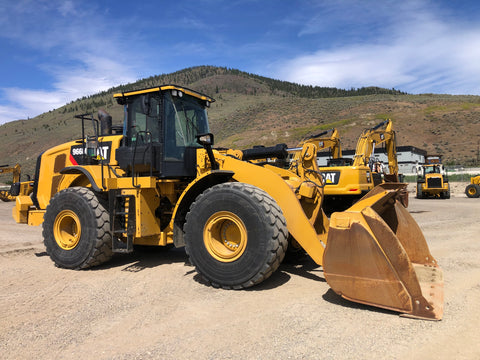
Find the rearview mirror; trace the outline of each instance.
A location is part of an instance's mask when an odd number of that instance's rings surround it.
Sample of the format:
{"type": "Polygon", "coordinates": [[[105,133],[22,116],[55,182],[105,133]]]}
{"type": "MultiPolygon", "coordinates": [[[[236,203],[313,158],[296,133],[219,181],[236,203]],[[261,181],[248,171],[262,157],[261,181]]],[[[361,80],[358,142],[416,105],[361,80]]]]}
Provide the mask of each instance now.
{"type": "Polygon", "coordinates": [[[205,133],[207,134],[203,134],[197,135],[197,143],[205,147],[206,146],[212,146],[214,143],[214,135],[210,133],[205,133]]]}

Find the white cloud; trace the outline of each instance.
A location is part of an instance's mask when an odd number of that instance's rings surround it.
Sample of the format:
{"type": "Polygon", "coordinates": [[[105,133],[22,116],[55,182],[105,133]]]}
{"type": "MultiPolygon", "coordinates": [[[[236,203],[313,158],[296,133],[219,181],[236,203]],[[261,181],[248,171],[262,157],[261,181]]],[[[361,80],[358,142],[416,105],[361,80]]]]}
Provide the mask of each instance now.
{"type": "Polygon", "coordinates": [[[0,108],[0,124],[10,121],[29,117],[33,117],[44,112],[58,108],[72,101],[85,96],[92,95],[110,88],[119,84],[124,84],[137,80],[135,73],[128,67],[114,61],[106,59],[101,59],[95,60],[95,56],[86,57],[85,61],[77,66],[69,67],[65,66],[59,67],[50,70],[53,75],[53,89],[49,91],[20,88],[1,88],[9,105],[0,108]]]}
{"type": "MultiPolygon", "coordinates": [[[[414,93],[429,92],[461,93],[480,94],[480,26],[464,25],[460,21],[456,22],[443,20],[430,9],[419,8],[417,4],[408,3],[416,8],[394,9],[386,19],[386,26],[373,36],[369,34],[360,42],[319,50],[310,54],[303,54],[277,65],[277,74],[285,80],[300,83],[344,88],[368,86],[394,87],[398,89],[414,93]]],[[[311,24],[307,24],[300,34],[312,33],[314,29],[311,24]]]]}
{"type": "Polygon", "coordinates": [[[26,111],[23,109],[18,109],[14,107],[8,106],[0,106],[0,125],[4,124],[5,123],[14,119],[27,119],[28,116],[26,111]]]}
{"type": "Polygon", "coordinates": [[[137,79],[132,70],[123,65],[107,59],[101,59],[95,60],[95,56],[91,56],[83,63],[77,67],[60,67],[52,71],[54,79],[53,90],[49,91],[27,89],[23,88],[2,88],[3,92],[10,105],[0,108],[0,124],[17,119],[24,119],[28,117],[33,117],[44,112],[58,108],[72,101],[85,96],[92,95],[110,88],[117,85],[135,81],[137,79]]]}
{"type": "Polygon", "coordinates": [[[67,96],[67,94],[63,94],[59,91],[52,91],[32,90],[16,88],[8,88],[3,89],[7,99],[18,106],[4,107],[5,112],[8,114],[18,114],[20,119],[25,119],[32,113],[37,114],[57,108],[65,104],[64,100],[67,96]]]}
{"type": "Polygon", "coordinates": [[[49,83],[44,84],[44,88],[53,88],[48,91],[14,87],[6,87],[0,88],[8,102],[0,108],[0,124],[10,121],[35,116],[39,114],[62,106],[81,97],[94,94],[120,84],[137,80],[137,71],[129,63],[129,53],[123,50],[123,44],[108,21],[101,18],[93,8],[82,7],[82,12],[75,9],[73,1],[51,3],[22,1],[18,5],[9,9],[13,18],[21,18],[22,22],[4,19],[6,25],[11,24],[13,30],[1,35],[9,38],[21,46],[30,50],[39,58],[46,58],[36,65],[39,71],[50,77],[49,83]]]}
{"type": "Polygon", "coordinates": [[[287,72],[284,76],[290,81],[321,86],[349,88],[374,85],[385,86],[389,81],[402,82],[402,83],[413,80],[411,76],[402,72],[401,65],[402,61],[396,55],[396,49],[393,49],[381,46],[370,45],[368,46],[357,46],[347,47],[333,51],[319,51],[311,55],[302,56],[292,60],[284,66],[287,72]]]}
{"type": "Polygon", "coordinates": [[[61,3],[58,9],[62,16],[76,15],[75,7],[72,1],[65,1],[61,3]]]}

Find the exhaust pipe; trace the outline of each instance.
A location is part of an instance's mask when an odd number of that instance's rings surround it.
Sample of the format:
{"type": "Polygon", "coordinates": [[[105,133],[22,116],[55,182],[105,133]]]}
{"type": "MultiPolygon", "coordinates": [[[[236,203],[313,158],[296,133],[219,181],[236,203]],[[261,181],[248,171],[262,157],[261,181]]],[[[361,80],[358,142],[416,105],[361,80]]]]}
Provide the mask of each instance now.
{"type": "Polygon", "coordinates": [[[112,134],[112,116],[108,114],[105,110],[101,109],[98,112],[98,117],[100,121],[101,135],[103,136],[112,134]]]}

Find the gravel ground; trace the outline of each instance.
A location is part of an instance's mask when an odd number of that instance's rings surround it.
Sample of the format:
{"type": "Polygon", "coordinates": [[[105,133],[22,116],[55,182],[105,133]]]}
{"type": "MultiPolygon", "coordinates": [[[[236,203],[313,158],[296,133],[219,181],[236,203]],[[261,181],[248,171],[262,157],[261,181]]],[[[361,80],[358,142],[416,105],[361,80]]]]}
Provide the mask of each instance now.
{"type": "Polygon", "coordinates": [[[409,209],[424,233],[431,251],[442,267],[445,279],[445,308],[443,320],[438,322],[404,318],[393,312],[349,302],[336,295],[325,282],[321,267],[306,259],[298,265],[283,264],[271,278],[253,289],[240,291],[226,291],[205,286],[188,263],[183,250],[137,252],[129,255],[116,256],[107,265],[87,271],[73,271],[56,268],[45,253],[41,236],[41,228],[15,224],[10,216],[13,203],[0,203],[0,353],[2,359],[152,359],[436,359],[480,359],[478,336],[480,328],[480,254],[479,221],[480,199],[468,199],[463,193],[466,183],[452,184],[452,198],[448,200],[417,200],[411,193],[409,209]]]}

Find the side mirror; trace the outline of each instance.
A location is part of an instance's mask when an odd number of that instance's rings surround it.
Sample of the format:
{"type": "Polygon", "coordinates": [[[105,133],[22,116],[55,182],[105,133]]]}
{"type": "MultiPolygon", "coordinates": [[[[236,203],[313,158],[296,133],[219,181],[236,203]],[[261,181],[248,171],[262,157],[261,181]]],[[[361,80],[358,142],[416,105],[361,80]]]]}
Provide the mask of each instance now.
{"type": "Polygon", "coordinates": [[[213,134],[209,133],[204,134],[196,135],[197,143],[203,146],[207,153],[211,164],[211,170],[217,170],[218,168],[218,164],[216,163],[212,148],[212,146],[214,142],[214,138],[213,134]]]}
{"type": "Polygon", "coordinates": [[[203,134],[197,135],[197,143],[203,146],[203,147],[208,146],[213,146],[214,142],[214,135],[210,133],[205,133],[207,134],[203,134]]]}

